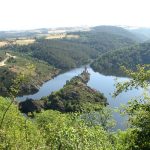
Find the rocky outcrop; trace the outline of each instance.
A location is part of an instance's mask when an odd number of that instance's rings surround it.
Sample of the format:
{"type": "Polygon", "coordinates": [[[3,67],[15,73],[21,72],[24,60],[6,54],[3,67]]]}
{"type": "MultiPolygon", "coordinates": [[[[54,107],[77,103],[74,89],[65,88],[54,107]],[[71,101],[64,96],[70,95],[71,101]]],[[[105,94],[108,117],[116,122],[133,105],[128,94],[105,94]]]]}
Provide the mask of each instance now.
{"type": "Polygon", "coordinates": [[[90,78],[90,74],[86,71],[84,71],[78,76],[76,76],[69,81],[67,81],[63,88],[56,92],[54,92],[44,99],[38,100],[27,100],[19,104],[19,109],[24,113],[32,112],[36,111],[37,112],[41,111],[41,109],[50,109],[57,110],[63,112],[80,112],[88,110],[92,108],[95,109],[95,105],[97,110],[98,105],[99,106],[105,106],[108,104],[106,99],[103,94],[87,86],[87,82],[88,82],[90,78]]]}

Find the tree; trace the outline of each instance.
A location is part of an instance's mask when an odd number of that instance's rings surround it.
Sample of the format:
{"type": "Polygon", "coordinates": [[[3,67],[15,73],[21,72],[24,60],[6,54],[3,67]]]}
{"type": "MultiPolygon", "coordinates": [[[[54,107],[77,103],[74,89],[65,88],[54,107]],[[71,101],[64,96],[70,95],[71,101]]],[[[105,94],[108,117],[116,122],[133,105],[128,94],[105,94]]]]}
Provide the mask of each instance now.
{"type": "Polygon", "coordinates": [[[129,70],[125,67],[122,67],[123,70],[131,77],[130,81],[129,81],[122,83],[118,83],[116,86],[116,90],[114,94],[116,96],[122,92],[133,88],[137,88],[141,87],[145,89],[144,93],[140,99],[135,99],[132,101],[128,103],[128,104],[122,111],[129,116],[129,122],[130,128],[123,132],[119,132],[118,136],[117,138],[120,144],[123,145],[124,149],[141,150],[146,150],[150,149],[150,94],[149,90],[150,82],[150,65],[138,65],[136,71],[129,70]]]}
{"type": "Polygon", "coordinates": [[[2,128],[2,126],[4,119],[6,115],[6,114],[13,103],[15,103],[16,100],[15,99],[20,90],[20,88],[21,84],[29,82],[28,81],[28,77],[33,74],[34,69],[35,69],[33,65],[31,64],[29,64],[26,66],[28,70],[28,72],[24,71],[25,69],[17,75],[15,79],[14,79],[12,83],[13,83],[9,89],[8,92],[9,90],[9,95],[11,99],[11,101],[7,108],[5,110],[2,116],[0,123],[0,128],[2,128]]]}

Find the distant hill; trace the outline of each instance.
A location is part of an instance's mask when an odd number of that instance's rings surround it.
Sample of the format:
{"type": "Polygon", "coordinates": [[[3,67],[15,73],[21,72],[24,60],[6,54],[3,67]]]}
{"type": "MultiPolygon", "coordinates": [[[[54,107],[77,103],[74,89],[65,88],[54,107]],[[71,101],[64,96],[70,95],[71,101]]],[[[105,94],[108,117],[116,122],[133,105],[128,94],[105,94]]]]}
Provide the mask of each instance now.
{"type": "MultiPolygon", "coordinates": [[[[0,48],[6,50],[8,49],[14,51],[20,52],[35,58],[38,58],[39,60],[43,60],[47,62],[51,65],[64,71],[84,64],[90,63],[91,61],[92,60],[97,58],[99,54],[101,54],[105,53],[109,51],[113,51],[120,48],[130,46],[138,42],[134,39],[129,38],[118,34],[114,34],[114,32],[101,32],[100,33],[98,29],[94,29],[87,31],[69,32],[60,38],[56,39],[51,38],[47,39],[48,37],[37,38],[26,40],[27,39],[19,40],[13,40],[13,47],[12,44],[8,44],[0,48]],[[33,41],[29,43],[25,41],[33,41]],[[26,44],[19,44],[20,42],[26,44]]],[[[63,30],[67,30],[69,31],[73,29],[71,27],[71,29],[61,28],[63,30]]],[[[0,42],[3,44],[5,41],[0,42]]],[[[117,26],[112,28],[117,28],[118,30],[117,26]]],[[[57,38],[57,33],[56,36],[57,38]]]]}
{"type": "Polygon", "coordinates": [[[131,32],[138,36],[139,37],[143,38],[143,40],[146,40],[144,41],[149,40],[150,40],[150,28],[137,28],[135,29],[130,29],[130,33],[131,32]]]}
{"type": "MultiPolygon", "coordinates": [[[[1,49],[10,50],[17,52],[23,53],[37,59],[48,62],[51,65],[62,70],[63,71],[85,64],[89,63],[95,59],[100,55],[101,55],[110,51],[115,51],[116,49],[120,49],[124,47],[129,47],[129,46],[137,44],[137,41],[139,41],[135,35],[124,29],[120,27],[110,26],[98,26],[96,27],[90,28],[90,30],[88,30],[88,28],[59,28],[55,30],[48,30],[44,29],[30,30],[27,32],[20,31],[16,32],[13,33],[16,34],[20,34],[31,33],[29,34],[35,33],[32,35],[42,33],[42,34],[46,33],[50,31],[56,32],[57,31],[63,31],[61,30],[68,32],[63,37],[56,39],[45,39],[48,37],[45,37],[30,39],[27,41],[31,40],[35,42],[26,43],[25,45],[18,43],[22,42],[22,43],[26,41],[26,38],[22,40],[14,39],[13,40],[13,47],[12,44],[8,44],[3,47],[1,47],[1,49]],[[71,38],[71,37],[75,37],[76,38],[71,38]],[[88,31],[84,31],[87,29],[88,31]]],[[[0,40],[2,41],[1,43],[5,42],[5,40],[0,40]]],[[[57,37],[57,32],[56,35],[57,37]]]]}
{"type": "Polygon", "coordinates": [[[81,27],[83,26],[79,27],[67,27],[51,28],[43,28],[28,30],[20,30],[16,31],[18,30],[10,31],[0,31],[0,39],[5,39],[20,38],[28,38],[41,37],[46,36],[50,34],[65,33],[72,32],[85,31],[89,31],[90,29],[90,27],[85,26],[81,27]]]}
{"type": "Polygon", "coordinates": [[[93,59],[97,57],[98,52],[94,49],[93,49],[88,46],[84,44],[74,43],[75,42],[60,39],[56,40],[50,40],[40,39],[35,42],[35,43],[27,45],[19,46],[21,45],[7,46],[1,49],[8,49],[14,51],[20,52],[31,56],[40,60],[43,60],[47,62],[53,66],[62,70],[66,70],[77,67],[78,66],[89,63],[91,59],[93,59]]]}
{"type": "Polygon", "coordinates": [[[150,43],[141,43],[143,44],[138,44],[133,46],[119,49],[115,51],[109,52],[102,55],[96,60],[91,65],[93,69],[97,71],[102,73],[107,74],[121,75],[122,73],[120,69],[121,64],[122,65],[132,69],[135,69],[136,65],[141,64],[150,64],[150,43]]]}
{"type": "Polygon", "coordinates": [[[70,39],[70,41],[71,41],[78,44],[83,44],[95,49],[95,50],[99,52],[100,54],[105,53],[109,51],[112,51],[119,48],[133,45],[134,44],[138,42],[134,40],[127,37],[115,34],[108,32],[99,32],[96,30],[92,30],[88,32],[78,32],[74,33],[74,35],[78,35],[80,37],[76,39],[70,39]]]}
{"type": "Polygon", "coordinates": [[[50,29],[45,28],[41,28],[39,29],[25,30],[21,30],[7,31],[0,31],[0,37],[1,41],[3,39],[8,39],[23,38],[33,38],[45,35],[47,35],[50,29]]]}
{"type": "Polygon", "coordinates": [[[4,31],[0,31],[0,39],[6,39],[23,38],[30,38],[41,37],[46,36],[52,34],[65,33],[67,33],[72,32],[70,33],[79,32],[86,32],[90,31],[101,32],[123,36],[127,38],[131,39],[135,41],[140,41],[141,39],[140,37],[135,34],[132,31],[124,29],[125,28],[114,26],[100,26],[92,27],[83,26],[79,27],[69,27],[51,28],[44,28],[28,30],[4,31]]]}
{"type": "Polygon", "coordinates": [[[142,40],[140,38],[133,33],[128,30],[125,29],[121,27],[113,26],[95,26],[97,27],[93,27],[92,30],[94,32],[106,32],[112,34],[119,35],[133,40],[134,41],[140,42],[142,40]]]}

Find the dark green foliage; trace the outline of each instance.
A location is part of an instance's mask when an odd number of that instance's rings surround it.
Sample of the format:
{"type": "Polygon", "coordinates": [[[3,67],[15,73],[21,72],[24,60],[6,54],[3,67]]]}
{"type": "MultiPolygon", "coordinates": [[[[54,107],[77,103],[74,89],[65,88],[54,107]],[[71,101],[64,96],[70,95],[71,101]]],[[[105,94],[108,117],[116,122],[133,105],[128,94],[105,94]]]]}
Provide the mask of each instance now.
{"type": "Polygon", "coordinates": [[[20,110],[24,113],[32,112],[41,110],[42,109],[50,109],[57,110],[63,112],[88,112],[95,110],[100,110],[102,107],[108,105],[107,100],[104,96],[104,95],[95,90],[92,89],[86,85],[89,79],[89,74],[84,72],[82,74],[73,78],[65,84],[63,88],[56,92],[54,92],[47,97],[37,101],[38,100],[27,100],[24,102],[20,102],[19,107],[20,105],[20,110]]]}
{"type": "Polygon", "coordinates": [[[124,73],[120,70],[120,66],[122,66],[122,65],[134,70],[136,65],[141,64],[149,64],[150,62],[150,43],[143,43],[138,45],[137,45],[126,48],[124,48],[111,52],[109,52],[100,56],[98,59],[93,62],[91,66],[95,70],[105,74],[110,74],[121,75],[124,73]]]}
{"type": "Polygon", "coordinates": [[[105,97],[100,93],[92,89],[86,85],[85,79],[83,79],[86,74],[82,74],[79,76],[75,77],[68,82],[66,84],[62,89],[57,92],[52,93],[49,97],[50,105],[49,107],[52,109],[61,111],[62,112],[80,112],[94,110],[98,110],[101,106],[106,105],[107,105],[107,101],[105,97]]]}
{"type": "MultiPolygon", "coordinates": [[[[53,109],[61,111],[61,112],[50,110],[44,111],[38,114],[34,113],[35,117],[33,120],[20,114],[16,105],[13,104],[14,100],[5,99],[0,96],[0,119],[1,123],[0,128],[0,149],[17,149],[28,150],[33,149],[50,150],[79,150],[146,150],[150,149],[150,100],[149,91],[141,97],[140,101],[136,100],[128,103],[127,107],[123,108],[121,111],[129,116],[129,128],[124,131],[119,131],[116,133],[111,133],[107,131],[110,115],[103,105],[107,105],[106,98],[100,93],[92,89],[86,85],[89,78],[89,74],[84,73],[67,82],[63,88],[57,92],[53,92],[49,97],[42,98],[41,100],[36,102],[31,100],[22,103],[25,107],[25,113],[36,111],[41,111],[41,109],[53,109]],[[71,113],[66,114],[63,112],[77,112],[75,111],[82,112],[81,114],[71,113]]],[[[85,63],[86,58],[91,59],[96,57],[97,52],[93,54],[85,50],[86,54],[85,56],[75,45],[77,43],[85,48],[84,45],[91,47],[103,53],[112,49],[117,48],[121,46],[120,42],[113,47],[115,37],[108,33],[101,33],[105,38],[103,42],[98,46],[98,40],[93,41],[86,35],[90,33],[82,33],[79,39],[73,41],[68,39],[60,40],[38,40],[37,43],[26,46],[15,46],[16,50],[44,60],[56,66],[66,69],[85,63]],[[71,51],[70,43],[74,47],[71,51]],[[78,53],[72,53],[77,49],[78,53]],[[60,63],[57,62],[60,58],[60,63]],[[111,40],[106,40],[107,38],[111,40]]],[[[134,65],[140,63],[149,63],[150,53],[149,49],[150,45],[149,43],[142,44],[108,53],[104,54],[98,59],[102,65],[104,70],[108,68],[111,72],[115,68],[117,72],[120,64],[135,69],[134,65]]],[[[128,70],[124,67],[125,72],[131,77],[131,80],[124,83],[118,83],[115,95],[116,96],[123,91],[127,91],[129,89],[140,87],[147,89],[149,85],[150,71],[147,64],[147,66],[138,66],[136,73],[131,70],[128,70]]],[[[23,65],[25,61],[21,61],[9,60],[7,65],[10,67],[3,67],[0,71],[1,75],[0,81],[1,87],[8,85],[6,77],[9,79],[14,78],[10,66],[13,64],[20,64],[19,67],[23,65]]],[[[43,79],[47,68],[54,70],[44,62],[40,63],[34,60],[35,64],[40,66],[44,71],[41,69],[35,68],[34,73],[39,80],[38,75],[42,75],[43,79]]],[[[16,83],[12,89],[12,94],[17,92],[13,91],[18,88],[20,80],[15,79],[16,83]]],[[[96,63],[96,67],[100,70],[98,61],[95,61],[92,65],[96,63]]],[[[117,36],[117,44],[118,38],[124,39],[124,38],[117,36]]],[[[92,31],[90,34],[98,34],[92,31]]],[[[123,42],[123,46],[128,41],[123,42]]],[[[99,39],[103,39],[101,35],[99,39]]]]}
{"type": "MultiPolygon", "coordinates": [[[[34,69],[32,75],[29,76],[29,82],[20,86],[20,90],[21,89],[19,93],[20,95],[24,94],[31,93],[38,91],[38,87],[45,81],[52,78],[53,77],[59,73],[59,70],[53,67],[42,61],[37,60],[25,55],[23,55],[17,52],[13,53],[12,52],[10,53],[16,56],[15,60],[14,58],[11,58],[7,61],[5,66],[0,67],[0,94],[4,96],[8,96],[9,92],[9,89],[12,84],[12,82],[16,77],[18,74],[24,72],[25,74],[30,73],[28,66],[29,66],[32,64],[34,69]]],[[[5,55],[3,51],[1,51],[0,54],[2,54],[3,57],[5,57],[5,55]]]]}
{"type": "Polygon", "coordinates": [[[46,108],[47,106],[47,102],[46,101],[42,99],[43,100],[38,100],[26,99],[28,100],[19,103],[19,110],[23,113],[28,114],[30,111],[33,115],[33,112],[41,112],[41,110],[46,108]]]}
{"type": "MultiPolygon", "coordinates": [[[[51,110],[46,111],[36,114],[33,120],[27,117],[25,117],[18,111],[16,106],[7,99],[0,97],[0,120],[2,120],[4,112],[7,110],[8,106],[10,106],[0,127],[0,149],[13,149],[19,149],[28,150],[33,149],[50,150],[48,149],[54,150],[58,149],[63,150],[72,150],[76,149],[83,150],[150,150],[150,102],[149,91],[141,97],[140,101],[136,100],[129,102],[127,106],[121,110],[123,113],[128,114],[129,118],[129,128],[124,131],[119,131],[115,133],[111,133],[105,130],[108,127],[110,116],[107,109],[106,111],[104,106],[99,107],[92,99],[98,96],[99,98],[103,96],[96,92],[95,93],[89,92],[90,88],[85,86],[87,81],[85,77],[79,76],[81,77],[74,77],[70,82],[68,81],[64,88],[57,92],[52,94],[60,100],[69,101],[71,97],[78,99],[78,95],[72,92],[70,96],[70,92],[74,86],[73,90],[79,90],[77,86],[81,85],[86,87],[80,87],[79,94],[85,105],[86,113],[82,114],[78,113],[67,113],[67,114],[51,110]],[[97,113],[92,110],[92,114],[87,112],[89,110],[93,107],[95,109],[97,105],[97,113]],[[67,92],[67,90],[69,94],[64,94],[65,99],[63,99],[62,93],[67,92]],[[89,100],[87,96],[88,92],[89,93],[91,97],[89,100]],[[85,98],[87,99],[89,103],[86,103],[85,98]],[[83,95],[80,95],[81,91],[83,95]],[[69,96],[69,99],[66,98],[69,96]]],[[[124,69],[128,75],[130,75],[132,79],[123,83],[118,83],[117,90],[118,94],[125,90],[131,87],[137,87],[137,85],[145,88],[146,90],[149,85],[150,71],[147,66],[138,66],[137,71],[138,72],[134,72],[125,68],[124,69]]],[[[42,99],[46,102],[48,101],[47,97],[42,99]]]]}
{"type": "Polygon", "coordinates": [[[136,88],[141,87],[145,89],[144,94],[139,98],[134,98],[134,101],[132,98],[132,101],[128,103],[126,107],[122,109],[122,112],[128,115],[129,119],[128,121],[129,125],[129,129],[127,131],[119,133],[119,137],[122,137],[119,140],[122,144],[124,147],[124,149],[141,150],[146,150],[150,149],[150,94],[149,90],[150,84],[150,68],[149,70],[150,65],[145,65],[141,66],[137,66],[137,70],[134,72],[125,68],[124,67],[124,71],[131,77],[131,80],[123,83],[118,83],[117,85],[117,89],[115,93],[115,95],[117,95],[123,91],[125,91],[132,88],[136,88]]]}
{"type": "Polygon", "coordinates": [[[79,115],[75,114],[62,114],[56,111],[46,111],[38,115],[35,119],[38,124],[40,129],[45,133],[45,137],[46,143],[49,148],[50,149],[55,150],[59,149],[62,150],[66,149],[67,150],[76,150],[74,149],[81,150],[108,150],[113,150],[113,146],[110,139],[109,140],[109,135],[106,131],[105,132],[101,126],[89,126],[81,119],[80,119],[79,115]]]}
{"type": "Polygon", "coordinates": [[[102,54],[107,52],[110,51],[120,48],[135,44],[135,41],[129,38],[119,35],[118,35],[111,33],[103,31],[104,32],[98,32],[97,30],[93,31],[94,30],[87,32],[83,32],[73,33],[78,35],[81,37],[77,39],[72,39],[69,41],[73,41],[77,43],[81,43],[87,45],[92,48],[93,48],[102,54]]]}
{"type": "Polygon", "coordinates": [[[98,54],[96,50],[89,47],[83,44],[77,44],[73,42],[69,41],[59,40],[50,40],[39,39],[36,43],[24,46],[21,46],[17,45],[12,48],[13,50],[25,53],[32,56],[32,57],[37,58],[41,60],[43,60],[54,66],[63,70],[73,68],[80,65],[84,64],[89,63],[91,59],[96,58],[97,54],[98,54]]]}
{"type": "MultiPolygon", "coordinates": [[[[116,27],[116,31],[115,32],[103,30],[99,31],[99,29],[95,28],[88,32],[81,32],[67,33],[68,35],[70,34],[77,35],[80,37],[78,38],[71,38],[55,39],[47,40],[43,38],[39,39],[36,39],[36,42],[32,44],[22,46],[16,45],[12,46],[8,45],[2,48],[3,49],[8,49],[10,50],[22,52],[33,57],[38,59],[43,60],[56,67],[57,68],[64,70],[62,71],[69,69],[88,63],[93,59],[97,58],[98,55],[101,54],[120,48],[128,46],[129,46],[136,43],[133,37],[132,38],[128,35],[128,31],[125,30],[121,28],[124,31],[120,31],[120,30],[121,29],[116,27]]],[[[111,30],[112,27],[107,27],[111,30]]]]}
{"type": "MultiPolygon", "coordinates": [[[[81,150],[105,150],[105,149],[109,150],[113,150],[113,146],[109,138],[109,134],[100,126],[95,125],[93,126],[89,126],[76,114],[63,114],[59,112],[50,110],[42,112],[43,113],[35,114],[34,120],[28,119],[30,118],[25,117],[18,111],[16,105],[12,104],[6,116],[1,129],[0,130],[0,149],[5,150],[5,149],[16,150],[29,150],[33,149],[48,150],[58,150],[56,149],[65,150],[72,150],[76,149],[81,150]]],[[[0,97],[0,120],[3,114],[3,113],[9,104],[10,100],[0,97]]]]}
{"type": "Polygon", "coordinates": [[[8,68],[4,67],[0,69],[0,88],[1,94],[6,91],[7,91],[7,88],[10,87],[11,83],[11,80],[14,78],[15,74],[12,74],[10,70],[8,68]]]}
{"type": "MultiPolygon", "coordinates": [[[[21,150],[39,149],[45,145],[44,140],[43,142],[42,136],[39,130],[38,129],[36,124],[33,124],[33,122],[31,120],[24,117],[23,116],[18,110],[16,106],[13,104],[12,104],[9,109],[6,115],[2,125],[0,129],[0,148],[1,150],[5,150],[7,149],[12,150],[17,149],[15,150],[23,149],[21,150]]],[[[1,120],[5,111],[10,104],[12,102],[8,99],[5,99],[1,97],[0,98],[0,120],[1,120]]]]}

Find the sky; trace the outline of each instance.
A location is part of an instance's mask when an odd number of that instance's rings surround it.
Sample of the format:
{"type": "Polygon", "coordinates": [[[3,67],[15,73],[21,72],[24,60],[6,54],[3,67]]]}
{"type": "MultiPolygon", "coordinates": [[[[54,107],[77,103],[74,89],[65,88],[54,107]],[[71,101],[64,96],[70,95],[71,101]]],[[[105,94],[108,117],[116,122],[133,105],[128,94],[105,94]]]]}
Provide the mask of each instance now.
{"type": "Polygon", "coordinates": [[[62,27],[79,26],[87,26],[108,25],[114,25],[142,27],[150,27],[150,0],[0,0],[0,30],[22,30],[40,28],[62,27]]]}

